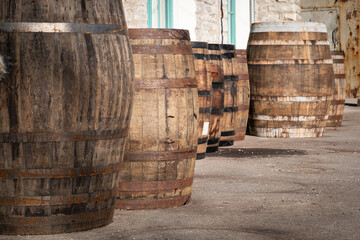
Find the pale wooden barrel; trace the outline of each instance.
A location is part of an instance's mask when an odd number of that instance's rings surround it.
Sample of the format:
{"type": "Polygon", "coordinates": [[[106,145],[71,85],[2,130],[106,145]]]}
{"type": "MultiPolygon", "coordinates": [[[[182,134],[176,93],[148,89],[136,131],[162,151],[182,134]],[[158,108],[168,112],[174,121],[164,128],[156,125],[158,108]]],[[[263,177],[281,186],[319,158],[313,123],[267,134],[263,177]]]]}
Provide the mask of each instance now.
{"type": "Polygon", "coordinates": [[[323,136],[328,118],[328,110],[333,89],[333,70],[330,49],[325,25],[321,23],[307,22],[278,22],[276,23],[256,23],[252,25],[248,46],[248,64],[250,80],[251,100],[249,123],[249,130],[252,135],[266,137],[318,137],[323,136]]]}
{"type": "Polygon", "coordinates": [[[340,51],[332,51],[333,64],[334,74],[334,90],[330,106],[329,114],[329,118],[327,122],[327,127],[340,127],[342,124],[343,115],[344,111],[346,96],[346,80],[344,58],[344,52],[340,51]]]}
{"type": "Polygon", "coordinates": [[[238,100],[237,104],[238,109],[236,118],[235,119],[235,136],[234,141],[241,141],[245,139],[246,131],[248,120],[250,101],[250,87],[248,70],[247,61],[246,50],[242,49],[236,49],[236,57],[234,67],[234,71],[238,78],[238,94],[237,98],[238,100]]]}
{"type": "Polygon", "coordinates": [[[129,126],[130,109],[132,104],[134,68],[121,0],[85,1],[80,9],[77,1],[19,1],[2,1],[0,11],[0,54],[4,56],[7,67],[6,72],[0,80],[0,234],[50,234],[85,230],[106,225],[112,222],[117,191],[120,163],[123,158],[125,144],[129,126]]]}
{"type": "Polygon", "coordinates": [[[116,205],[117,209],[151,209],[172,207],[185,205],[190,201],[197,147],[198,135],[198,120],[199,114],[197,85],[192,48],[190,42],[189,32],[185,30],[167,29],[128,29],[135,63],[135,85],[134,106],[129,135],[124,161],[121,167],[120,174],[119,196],[116,205]]]}
{"type": "Polygon", "coordinates": [[[207,42],[191,42],[192,48],[193,48],[196,77],[198,86],[199,106],[199,119],[198,136],[197,155],[197,159],[205,159],[209,132],[209,127],[211,116],[212,92],[212,78],[210,68],[210,60],[208,52],[208,46],[207,42]]]}
{"type": "Polygon", "coordinates": [[[214,152],[218,151],[221,134],[221,128],[223,119],[224,109],[224,77],[222,65],[222,59],[221,55],[220,44],[208,44],[209,55],[210,59],[210,65],[212,80],[212,104],[210,126],[209,133],[209,137],[207,147],[207,152],[214,152]]]}

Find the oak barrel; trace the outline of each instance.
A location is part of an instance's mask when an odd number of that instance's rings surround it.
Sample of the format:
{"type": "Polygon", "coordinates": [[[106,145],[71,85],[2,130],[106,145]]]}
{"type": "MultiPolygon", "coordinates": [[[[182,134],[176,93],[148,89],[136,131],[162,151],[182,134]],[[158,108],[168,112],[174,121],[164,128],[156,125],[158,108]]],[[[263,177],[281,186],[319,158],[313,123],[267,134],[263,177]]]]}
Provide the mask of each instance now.
{"type": "Polygon", "coordinates": [[[134,68],[121,0],[83,1],[82,6],[76,1],[31,1],[2,1],[0,11],[0,52],[7,65],[6,73],[0,81],[0,234],[50,234],[85,230],[106,225],[112,222],[117,191],[119,171],[128,132],[130,112],[132,103],[134,68]]]}
{"type": "Polygon", "coordinates": [[[235,130],[235,120],[237,116],[238,108],[238,75],[235,74],[234,67],[236,56],[235,45],[229,44],[221,44],[220,47],[221,47],[222,65],[224,76],[224,111],[221,129],[221,135],[220,139],[219,146],[230,146],[234,144],[235,130]]]}
{"type": "Polygon", "coordinates": [[[210,60],[208,52],[208,46],[207,42],[191,42],[192,48],[193,48],[196,77],[198,86],[198,90],[199,102],[198,101],[199,109],[199,119],[198,136],[197,155],[197,159],[201,159],[205,158],[208,138],[209,132],[209,127],[211,116],[212,92],[212,78],[210,68],[210,60]]]}
{"type": "Polygon", "coordinates": [[[342,124],[343,114],[345,105],[346,93],[346,80],[344,58],[344,52],[340,51],[332,51],[331,53],[333,61],[334,77],[334,89],[331,101],[329,113],[329,118],[327,122],[327,127],[340,127],[342,124]]]}
{"type": "Polygon", "coordinates": [[[117,209],[151,209],[172,207],[185,205],[190,201],[196,156],[198,132],[198,119],[199,114],[197,84],[195,72],[193,53],[188,30],[168,29],[128,29],[135,63],[135,83],[134,106],[124,161],[121,166],[120,175],[119,195],[116,205],[117,209]]]}
{"type": "Polygon", "coordinates": [[[249,126],[251,135],[266,137],[319,137],[323,135],[328,118],[328,110],[333,89],[333,70],[330,49],[325,24],[312,22],[277,22],[275,23],[256,23],[252,25],[247,52],[251,94],[249,126]]]}
{"type": "Polygon", "coordinates": [[[238,94],[237,98],[238,100],[237,105],[238,109],[236,118],[235,119],[235,141],[240,141],[245,139],[246,131],[248,120],[250,101],[250,89],[248,69],[247,61],[246,50],[242,49],[236,49],[236,57],[234,67],[234,72],[238,77],[238,94]]]}
{"type": "Polygon", "coordinates": [[[208,44],[209,55],[210,61],[210,65],[212,80],[212,104],[210,125],[209,132],[209,138],[207,146],[207,152],[214,152],[218,151],[221,134],[221,130],[222,122],[224,111],[224,77],[222,65],[222,60],[221,53],[220,44],[208,44]]]}

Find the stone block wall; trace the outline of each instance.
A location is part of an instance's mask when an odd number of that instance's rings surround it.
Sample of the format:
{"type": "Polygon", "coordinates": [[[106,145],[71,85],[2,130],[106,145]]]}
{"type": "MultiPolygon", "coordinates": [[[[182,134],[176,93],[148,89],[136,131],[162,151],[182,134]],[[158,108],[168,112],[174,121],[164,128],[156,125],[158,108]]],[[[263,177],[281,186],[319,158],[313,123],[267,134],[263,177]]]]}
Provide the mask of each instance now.
{"type": "Polygon", "coordinates": [[[123,5],[127,22],[127,26],[130,28],[147,28],[147,0],[123,0],[123,5]]]}
{"type": "Polygon", "coordinates": [[[255,0],[255,22],[269,22],[276,21],[274,22],[285,21],[301,21],[301,17],[300,17],[299,13],[301,9],[299,5],[299,0],[255,0]]]}

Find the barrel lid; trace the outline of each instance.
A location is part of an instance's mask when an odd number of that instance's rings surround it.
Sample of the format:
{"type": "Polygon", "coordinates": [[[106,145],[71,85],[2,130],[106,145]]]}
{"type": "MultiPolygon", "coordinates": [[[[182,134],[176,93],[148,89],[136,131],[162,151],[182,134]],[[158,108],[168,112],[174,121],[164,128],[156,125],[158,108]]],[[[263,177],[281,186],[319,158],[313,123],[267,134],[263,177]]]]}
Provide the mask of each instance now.
{"type": "Polygon", "coordinates": [[[313,22],[263,22],[259,23],[253,23],[251,26],[251,33],[270,32],[320,32],[327,33],[327,31],[325,23],[313,22]]]}
{"type": "Polygon", "coordinates": [[[180,29],[165,29],[137,28],[130,28],[129,27],[128,32],[130,39],[167,39],[190,40],[190,35],[188,30],[180,29]]]}

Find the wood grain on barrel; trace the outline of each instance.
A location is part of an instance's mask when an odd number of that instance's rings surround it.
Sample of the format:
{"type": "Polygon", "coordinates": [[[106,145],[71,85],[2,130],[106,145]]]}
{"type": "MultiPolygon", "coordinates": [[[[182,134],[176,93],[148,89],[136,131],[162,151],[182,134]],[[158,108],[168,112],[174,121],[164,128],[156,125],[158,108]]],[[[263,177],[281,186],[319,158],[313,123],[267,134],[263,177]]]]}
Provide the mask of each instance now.
{"type": "Polygon", "coordinates": [[[250,101],[250,87],[247,62],[246,50],[236,50],[236,57],[234,67],[234,71],[238,78],[238,108],[237,115],[235,119],[235,141],[240,141],[245,139],[246,131],[248,120],[250,101]]]}
{"type": "Polygon", "coordinates": [[[188,31],[169,29],[130,29],[129,34],[134,55],[136,89],[134,99],[134,106],[129,137],[126,149],[125,159],[121,166],[120,176],[119,195],[116,205],[117,209],[149,209],[179,206],[186,204],[190,201],[192,183],[193,179],[198,137],[198,119],[199,115],[197,85],[193,56],[188,31]],[[152,48],[156,48],[157,52],[148,52],[152,48]],[[179,48],[174,52],[175,47],[179,48]]]}
{"type": "Polygon", "coordinates": [[[251,90],[251,101],[249,121],[251,135],[270,137],[319,137],[323,135],[328,117],[327,113],[333,88],[333,76],[332,61],[326,32],[321,24],[288,22],[280,24],[266,23],[253,24],[248,44],[248,61],[251,90]],[[306,28],[306,32],[301,30],[306,28]],[[263,29],[271,29],[266,31],[263,29]]]}
{"type": "Polygon", "coordinates": [[[327,127],[340,127],[342,124],[343,114],[345,105],[346,93],[346,80],[344,58],[344,53],[340,51],[331,51],[333,62],[334,76],[334,90],[330,106],[329,114],[329,118],[327,122],[327,127]]]}
{"type": "Polygon", "coordinates": [[[234,67],[236,57],[235,46],[230,44],[221,44],[222,64],[223,71],[224,75],[224,111],[221,129],[221,135],[220,139],[219,146],[230,146],[234,144],[235,130],[235,120],[237,115],[238,107],[238,75],[235,74],[234,67]]]}
{"type": "MultiPolygon", "coordinates": [[[[0,32],[0,54],[7,57],[8,73],[0,82],[0,234],[50,234],[85,230],[106,225],[112,221],[117,190],[120,166],[124,153],[125,142],[128,132],[132,99],[133,64],[128,36],[122,34],[0,32]]],[[[18,22],[31,21],[43,22],[59,21],[74,22],[74,16],[85,11],[75,11],[74,3],[70,1],[0,1],[0,21],[18,22]]],[[[90,22],[97,17],[96,23],[110,23],[99,16],[111,17],[101,11],[109,12],[109,1],[96,2],[87,0],[85,6],[99,6],[95,8],[89,8],[86,15],[81,15],[81,22],[90,22]]],[[[112,5],[118,9],[111,15],[114,19],[113,23],[126,26],[123,14],[121,1],[113,1],[112,5]]]]}
{"type": "Polygon", "coordinates": [[[192,46],[194,55],[194,61],[195,65],[196,77],[198,85],[199,104],[199,117],[198,138],[197,155],[197,159],[201,159],[205,158],[206,151],[208,139],[210,119],[211,119],[212,90],[212,78],[210,68],[210,60],[208,52],[208,44],[205,42],[191,42],[192,46]]]}
{"type": "Polygon", "coordinates": [[[209,55],[210,59],[210,65],[212,80],[212,104],[211,117],[209,131],[209,138],[207,146],[207,152],[215,152],[218,150],[221,133],[222,120],[224,112],[224,76],[222,66],[222,60],[220,46],[219,44],[208,44],[209,55]]]}

